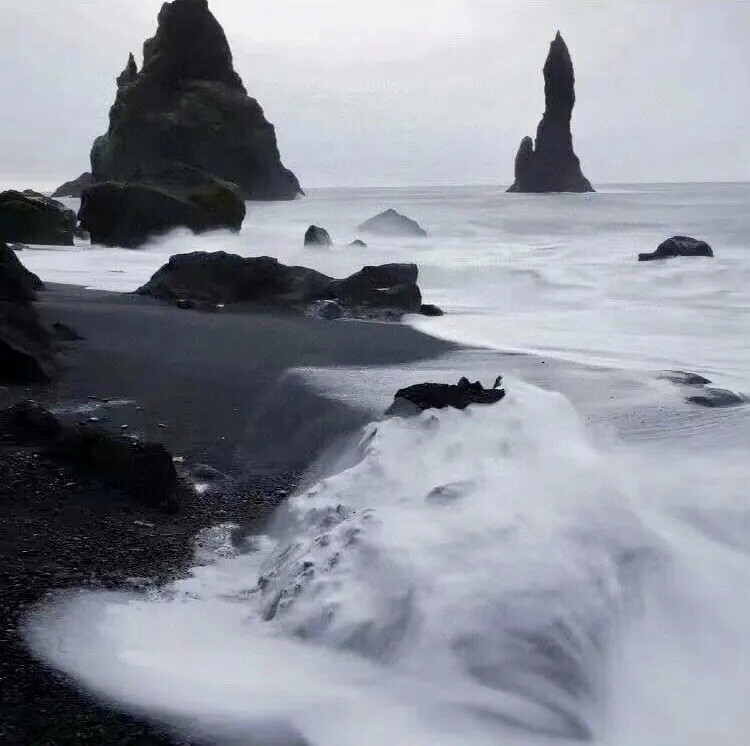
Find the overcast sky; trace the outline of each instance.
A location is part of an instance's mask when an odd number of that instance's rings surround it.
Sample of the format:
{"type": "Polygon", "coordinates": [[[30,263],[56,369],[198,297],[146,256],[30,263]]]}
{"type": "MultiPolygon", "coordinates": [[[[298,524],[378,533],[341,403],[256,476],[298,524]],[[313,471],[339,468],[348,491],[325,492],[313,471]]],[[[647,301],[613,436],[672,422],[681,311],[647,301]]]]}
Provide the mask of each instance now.
{"type": "MultiPolygon", "coordinates": [[[[240,75],[276,127],[282,158],[305,186],[510,183],[516,147],[524,135],[533,134],[543,109],[542,67],[552,36],[559,27],[570,48],[576,71],[578,101],[574,115],[574,142],[586,175],[594,182],[750,180],[750,1],[740,0],[280,0],[208,0],[227,33],[240,75]]],[[[153,34],[161,0],[0,0],[0,183],[49,188],[88,169],[88,155],[93,138],[105,131],[117,77],[132,50],[140,62],[142,41],[153,34]]]]}

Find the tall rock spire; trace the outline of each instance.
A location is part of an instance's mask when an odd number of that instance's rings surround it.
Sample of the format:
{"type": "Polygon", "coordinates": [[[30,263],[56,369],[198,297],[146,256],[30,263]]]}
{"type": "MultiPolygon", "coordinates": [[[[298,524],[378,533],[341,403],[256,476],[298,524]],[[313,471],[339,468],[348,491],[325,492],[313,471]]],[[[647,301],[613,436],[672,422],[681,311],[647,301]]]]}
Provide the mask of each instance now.
{"type": "Polygon", "coordinates": [[[543,70],[545,83],[545,111],[537,129],[536,143],[529,137],[524,138],[516,156],[515,171],[515,181],[509,192],[589,192],[594,191],[590,183],[581,172],[580,162],[573,149],[571,129],[571,120],[575,99],[573,64],[566,44],[558,30],[553,41],[543,70]]]}
{"type": "Polygon", "coordinates": [[[161,6],[156,34],[144,43],[144,63],[139,73],[131,54],[126,68],[119,77],[117,97],[111,109],[109,131],[95,141],[91,154],[92,171],[95,181],[136,182],[163,174],[188,173],[183,166],[202,171],[238,185],[246,198],[265,200],[291,199],[302,192],[294,173],[283,167],[277,145],[275,131],[256,100],[249,97],[240,77],[234,69],[231,50],[223,29],[209,9],[207,0],[174,0],[161,6]]]}

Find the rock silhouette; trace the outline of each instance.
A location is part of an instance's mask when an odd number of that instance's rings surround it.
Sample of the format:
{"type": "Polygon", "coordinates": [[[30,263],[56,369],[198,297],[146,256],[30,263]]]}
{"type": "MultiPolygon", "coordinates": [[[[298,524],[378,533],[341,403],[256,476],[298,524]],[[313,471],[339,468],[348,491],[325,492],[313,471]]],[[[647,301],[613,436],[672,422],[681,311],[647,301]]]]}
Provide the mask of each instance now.
{"type": "Polygon", "coordinates": [[[377,235],[392,237],[405,237],[414,236],[423,237],[427,236],[426,230],[415,221],[391,208],[390,208],[367,220],[358,227],[359,231],[377,235]]]}
{"type": "Polygon", "coordinates": [[[115,102],[111,109],[109,131],[96,140],[91,152],[91,165],[95,181],[139,182],[177,164],[183,164],[239,186],[245,198],[263,200],[292,199],[302,192],[296,177],[281,164],[273,125],[268,122],[260,105],[248,95],[240,77],[234,69],[231,51],[222,27],[210,11],[206,0],[174,0],[163,5],[158,17],[158,26],[155,36],[143,44],[144,65],[139,72],[132,54],[117,80],[118,88],[115,102]]]}
{"type": "Polygon", "coordinates": [[[661,243],[654,252],[648,253],[642,253],[638,255],[638,261],[647,261],[668,259],[680,256],[693,257],[697,256],[708,257],[714,257],[713,249],[704,241],[690,237],[684,236],[674,236],[661,243]]]}
{"type": "Polygon", "coordinates": [[[94,181],[93,176],[90,172],[85,172],[77,178],[61,185],[52,195],[53,198],[67,197],[74,198],[80,198],[83,190],[93,185],[94,181]]]}
{"type": "Polygon", "coordinates": [[[528,136],[522,140],[515,160],[515,181],[508,192],[590,192],[595,191],[580,169],[580,162],[573,149],[571,126],[571,120],[575,99],[573,64],[566,44],[558,31],[553,41],[544,67],[545,93],[545,111],[537,130],[536,143],[528,136]]]}

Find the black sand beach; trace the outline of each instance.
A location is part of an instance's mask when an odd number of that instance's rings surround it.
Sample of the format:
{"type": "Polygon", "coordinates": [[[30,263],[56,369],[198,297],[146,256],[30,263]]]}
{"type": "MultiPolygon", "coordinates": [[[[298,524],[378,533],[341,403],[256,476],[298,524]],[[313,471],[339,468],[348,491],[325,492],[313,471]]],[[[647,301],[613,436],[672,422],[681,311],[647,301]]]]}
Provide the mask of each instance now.
{"type": "Polygon", "coordinates": [[[0,531],[0,593],[2,597],[2,629],[0,633],[0,679],[2,683],[0,742],[12,744],[165,744],[179,742],[160,729],[110,710],[34,660],[23,645],[18,628],[26,611],[50,592],[87,587],[118,588],[168,578],[185,569],[192,557],[194,536],[201,528],[229,520],[248,525],[262,521],[294,486],[298,475],[324,446],[361,423],[366,415],[302,390],[278,386],[289,368],[304,366],[361,366],[405,363],[442,354],[452,347],[398,324],[322,321],[301,317],[232,311],[210,314],[179,310],[136,296],[89,291],[70,286],[50,286],[37,305],[46,323],[62,322],[74,328],[85,340],[60,344],[61,379],[54,385],[28,389],[11,387],[0,391],[3,405],[33,396],[70,423],[96,417],[100,426],[119,432],[123,424],[129,432],[160,442],[183,459],[186,476],[196,464],[206,465],[226,475],[215,490],[201,497],[187,489],[178,515],[170,516],[139,506],[134,500],[74,472],[35,449],[0,441],[0,502],[4,518],[0,531]]]}

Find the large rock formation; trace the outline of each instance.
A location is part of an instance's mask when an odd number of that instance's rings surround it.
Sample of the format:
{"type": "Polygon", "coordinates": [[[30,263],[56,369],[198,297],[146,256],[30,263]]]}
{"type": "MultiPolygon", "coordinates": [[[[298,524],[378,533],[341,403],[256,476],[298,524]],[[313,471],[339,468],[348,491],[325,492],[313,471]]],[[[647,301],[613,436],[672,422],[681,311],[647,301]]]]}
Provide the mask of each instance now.
{"type": "Polygon", "coordinates": [[[109,131],[95,141],[91,154],[92,171],[95,181],[138,182],[177,163],[188,165],[238,185],[246,198],[262,200],[292,199],[302,192],[296,177],[281,164],[274,128],[267,120],[258,102],[249,96],[233,66],[232,54],[223,29],[209,10],[207,0],[175,0],[162,6],[155,36],[144,43],[142,68],[139,72],[132,54],[118,80],[118,92],[110,114],[109,131]]]}
{"type": "Polygon", "coordinates": [[[371,234],[392,237],[425,237],[428,235],[426,230],[415,221],[399,213],[395,209],[390,208],[367,220],[358,226],[358,230],[371,234]]]}
{"type": "Polygon", "coordinates": [[[63,245],[72,246],[76,222],[76,213],[57,201],[31,190],[20,191],[10,190],[0,193],[0,242],[16,242],[32,244],[63,245]]]}
{"type": "Polygon", "coordinates": [[[195,252],[173,256],[137,293],[178,303],[189,301],[192,308],[211,304],[250,303],[272,308],[302,311],[321,311],[320,315],[328,315],[327,302],[335,301],[343,316],[396,318],[406,313],[419,313],[421,309],[421,293],[417,284],[418,270],[414,264],[391,264],[366,267],[346,279],[335,279],[309,268],[285,265],[270,257],[247,258],[220,252],[195,252]]]}
{"type": "Polygon", "coordinates": [[[85,189],[93,185],[94,181],[93,176],[90,172],[85,172],[78,177],[61,185],[52,195],[53,198],[80,198],[85,189]]]}
{"type": "Polygon", "coordinates": [[[136,248],[154,236],[162,234],[176,227],[186,227],[197,233],[223,228],[239,231],[245,216],[245,204],[236,185],[216,179],[208,174],[183,166],[175,167],[168,173],[159,174],[140,183],[107,182],[96,184],[83,192],[79,216],[82,228],[90,233],[92,242],[112,246],[136,248]]]}
{"type": "Polygon", "coordinates": [[[515,164],[515,181],[508,191],[513,192],[590,192],[595,191],[582,173],[579,160],[573,149],[571,129],[571,120],[575,99],[573,66],[567,46],[559,32],[553,41],[543,70],[545,82],[545,111],[537,130],[536,143],[529,136],[523,139],[517,154],[515,164]]]}

